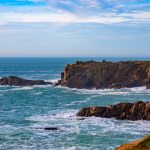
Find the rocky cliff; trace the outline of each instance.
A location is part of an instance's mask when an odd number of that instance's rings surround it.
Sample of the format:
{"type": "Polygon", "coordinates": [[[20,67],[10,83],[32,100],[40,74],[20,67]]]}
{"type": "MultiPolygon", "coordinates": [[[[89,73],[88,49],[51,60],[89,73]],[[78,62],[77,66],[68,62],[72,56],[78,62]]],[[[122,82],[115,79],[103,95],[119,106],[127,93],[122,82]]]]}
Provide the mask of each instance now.
{"type": "Polygon", "coordinates": [[[122,61],[114,63],[112,62],[106,62],[104,59],[102,62],[88,61],[85,62],[81,61],[76,61],[75,64],[69,65],[69,64],[64,68],[64,72],[62,73],[61,74],[61,85],[64,86],[72,88],[85,88],[89,89],[94,88],[100,89],[98,88],[115,88],[130,87],[147,86],[147,88],[150,88],[150,61],[122,61]]]}
{"type": "Polygon", "coordinates": [[[138,102],[130,103],[120,103],[116,105],[110,105],[107,107],[100,107],[96,106],[85,108],[83,108],[75,115],[80,116],[88,117],[93,116],[100,117],[109,118],[113,117],[120,120],[142,120],[140,119],[146,120],[150,120],[150,100],[149,102],[137,101],[138,102]]]}
{"type": "Polygon", "coordinates": [[[36,85],[40,85],[53,84],[50,82],[46,82],[42,80],[28,80],[13,76],[9,76],[8,78],[6,77],[2,77],[4,78],[0,79],[0,85],[8,85],[13,86],[11,85],[18,86],[25,86],[30,85],[31,86],[36,85]]]}

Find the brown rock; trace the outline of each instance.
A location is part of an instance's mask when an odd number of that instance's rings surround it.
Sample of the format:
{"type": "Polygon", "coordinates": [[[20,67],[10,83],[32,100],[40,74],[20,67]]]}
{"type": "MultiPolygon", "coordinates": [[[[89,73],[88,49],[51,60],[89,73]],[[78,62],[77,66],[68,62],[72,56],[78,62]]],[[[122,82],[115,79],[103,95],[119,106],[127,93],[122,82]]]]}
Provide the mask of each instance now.
{"type": "Polygon", "coordinates": [[[142,120],[140,119],[146,120],[150,120],[150,101],[148,102],[138,101],[134,103],[121,103],[114,105],[110,105],[107,107],[101,107],[95,106],[86,108],[82,108],[76,115],[77,116],[81,116],[88,117],[92,116],[108,118],[115,117],[116,119],[123,120],[142,120]]]}
{"type": "Polygon", "coordinates": [[[18,86],[25,86],[30,85],[31,86],[36,85],[40,85],[53,84],[50,82],[46,82],[42,80],[28,80],[13,76],[9,76],[8,78],[4,77],[1,79],[0,80],[0,85],[8,85],[13,86],[11,85],[18,86]]]}

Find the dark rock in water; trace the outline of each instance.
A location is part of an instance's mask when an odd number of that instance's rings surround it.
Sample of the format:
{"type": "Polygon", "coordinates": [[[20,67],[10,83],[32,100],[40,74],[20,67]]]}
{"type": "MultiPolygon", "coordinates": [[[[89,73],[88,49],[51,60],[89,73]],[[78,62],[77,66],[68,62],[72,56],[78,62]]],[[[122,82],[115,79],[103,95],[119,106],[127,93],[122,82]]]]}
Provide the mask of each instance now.
{"type": "Polygon", "coordinates": [[[89,89],[94,88],[98,89],[111,88],[116,88],[116,89],[124,87],[132,87],[147,86],[147,89],[150,89],[150,61],[122,61],[114,63],[103,60],[102,62],[97,62],[90,60],[92,61],[85,61],[87,62],[80,61],[76,61],[75,64],[69,65],[69,64],[64,68],[64,72],[62,73],[61,74],[61,85],[64,86],[72,88],[85,88],[89,89]]]}
{"type": "Polygon", "coordinates": [[[46,130],[53,130],[54,131],[59,130],[59,128],[53,127],[47,127],[43,129],[46,130]]]}
{"type": "Polygon", "coordinates": [[[32,128],[35,129],[39,129],[50,130],[55,131],[60,129],[56,127],[46,127],[44,128],[32,128]]]}
{"type": "Polygon", "coordinates": [[[87,118],[79,118],[76,120],[85,120],[87,118]]]}
{"type": "Polygon", "coordinates": [[[55,116],[57,115],[53,113],[52,115],[55,116]]]}
{"type": "Polygon", "coordinates": [[[138,102],[130,103],[121,103],[114,105],[110,105],[107,107],[101,107],[95,106],[86,108],[82,108],[76,115],[77,116],[81,116],[88,117],[92,116],[108,118],[115,117],[116,119],[123,120],[142,120],[140,119],[146,120],[150,120],[150,100],[148,103],[148,101],[144,103],[143,101],[136,101],[138,102]]]}
{"type": "Polygon", "coordinates": [[[40,85],[53,84],[50,82],[46,82],[42,80],[28,80],[13,76],[9,76],[8,78],[4,77],[1,79],[0,80],[0,85],[8,85],[13,86],[11,85],[18,86],[25,86],[30,85],[31,86],[36,85],[40,85]]]}

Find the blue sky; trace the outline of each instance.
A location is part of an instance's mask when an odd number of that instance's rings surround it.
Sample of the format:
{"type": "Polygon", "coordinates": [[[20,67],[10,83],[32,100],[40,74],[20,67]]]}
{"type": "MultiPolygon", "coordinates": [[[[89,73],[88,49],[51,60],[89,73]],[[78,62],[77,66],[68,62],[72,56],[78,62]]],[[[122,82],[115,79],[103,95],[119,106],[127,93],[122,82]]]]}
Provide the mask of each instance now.
{"type": "Polygon", "coordinates": [[[0,0],[0,57],[90,57],[130,57],[150,57],[150,0],[0,0]]]}

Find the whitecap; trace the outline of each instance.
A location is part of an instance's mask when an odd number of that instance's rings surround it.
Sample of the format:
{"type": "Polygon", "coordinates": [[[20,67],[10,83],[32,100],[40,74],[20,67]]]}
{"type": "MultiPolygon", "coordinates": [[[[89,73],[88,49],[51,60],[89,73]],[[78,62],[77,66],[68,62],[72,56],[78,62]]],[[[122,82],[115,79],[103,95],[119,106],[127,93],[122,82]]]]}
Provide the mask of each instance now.
{"type": "Polygon", "coordinates": [[[42,92],[38,92],[34,93],[34,95],[40,95],[44,93],[42,92]]]}
{"type": "Polygon", "coordinates": [[[34,88],[30,87],[23,87],[21,88],[15,88],[10,90],[30,90],[34,88]]]}

